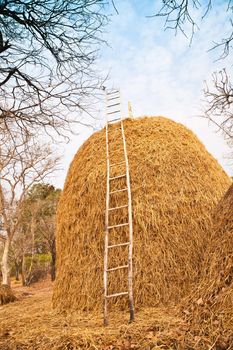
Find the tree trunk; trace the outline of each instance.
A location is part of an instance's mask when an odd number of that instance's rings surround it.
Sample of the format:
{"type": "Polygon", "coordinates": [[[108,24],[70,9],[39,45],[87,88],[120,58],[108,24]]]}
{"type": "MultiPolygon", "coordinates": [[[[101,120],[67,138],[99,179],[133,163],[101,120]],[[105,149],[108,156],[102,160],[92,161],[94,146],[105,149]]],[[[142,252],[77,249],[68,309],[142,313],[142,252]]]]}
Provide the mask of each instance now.
{"type": "Polygon", "coordinates": [[[15,277],[16,281],[19,281],[20,265],[21,264],[16,261],[15,262],[15,277]]]}
{"type": "Polygon", "coordinates": [[[51,249],[51,258],[52,256],[51,265],[51,280],[54,281],[56,277],[56,244],[55,237],[52,242],[51,249]]]}
{"type": "Polygon", "coordinates": [[[25,256],[23,253],[21,268],[21,275],[22,285],[25,286],[25,256]]]}
{"type": "Polygon", "coordinates": [[[3,252],[1,264],[2,278],[2,284],[10,286],[10,275],[9,258],[9,252],[11,240],[10,239],[8,235],[6,238],[6,240],[4,246],[4,250],[3,252]]]}
{"type": "Polygon", "coordinates": [[[31,255],[31,259],[29,269],[27,273],[27,275],[25,279],[25,283],[27,286],[30,285],[31,281],[33,277],[32,270],[33,272],[33,263],[35,243],[35,222],[34,213],[31,220],[31,230],[32,240],[31,255]]]}

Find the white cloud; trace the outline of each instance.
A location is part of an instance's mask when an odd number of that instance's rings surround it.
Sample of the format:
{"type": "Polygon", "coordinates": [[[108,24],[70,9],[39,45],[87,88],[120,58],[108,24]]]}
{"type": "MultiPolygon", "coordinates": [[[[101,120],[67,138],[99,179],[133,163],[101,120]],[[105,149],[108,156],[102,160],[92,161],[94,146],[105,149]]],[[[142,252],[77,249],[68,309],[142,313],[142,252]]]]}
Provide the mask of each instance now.
{"type": "MultiPolygon", "coordinates": [[[[171,32],[164,32],[161,28],[161,20],[154,19],[146,20],[130,6],[127,0],[120,10],[120,16],[116,18],[117,25],[113,25],[108,39],[112,44],[112,49],[104,51],[102,63],[105,67],[111,67],[111,77],[116,86],[121,88],[126,108],[127,100],[131,100],[135,114],[165,115],[186,125],[193,130],[205,144],[208,150],[218,159],[229,173],[231,170],[223,157],[229,150],[222,136],[216,134],[204,119],[193,117],[201,114],[202,103],[201,102],[203,83],[205,79],[209,80],[213,71],[222,69],[223,61],[214,62],[214,52],[207,52],[216,38],[221,39],[219,33],[224,33],[226,25],[225,16],[223,5],[219,5],[215,10],[209,14],[200,31],[196,33],[191,48],[187,39],[181,33],[176,36],[171,32]],[[138,34],[137,41],[132,33],[132,21],[138,34]],[[127,19],[130,12],[130,20],[127,19]]],[[[223,64],[230,65],[230,57],[223,64]]]]}

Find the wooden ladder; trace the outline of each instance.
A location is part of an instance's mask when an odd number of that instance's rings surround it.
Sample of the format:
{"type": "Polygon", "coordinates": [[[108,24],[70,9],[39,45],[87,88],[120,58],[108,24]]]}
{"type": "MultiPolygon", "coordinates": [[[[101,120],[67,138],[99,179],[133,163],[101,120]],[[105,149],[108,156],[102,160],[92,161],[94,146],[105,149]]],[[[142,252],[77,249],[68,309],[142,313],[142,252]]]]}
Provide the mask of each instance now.
{"type": "Polygon", "coordinates": [[[133,267],[132,263],[133,243],[133,233],[132,210],[131,196],[130,179],[128,159],[127,154],[126,141],[122,116],[121,111],[121,107],[120,90],[105,91],[106,97],[106,142],[107,164],[107,179],[106,202],[105,227],[105,240],[104,263],[104,326],[108,325],[108,302],[110,298],[115,298],[123,296],[128,296],[130,316],[130,322],[134,321],[133,281],[133,267]],[[112,274],[121,269],[128,269],[128,282],[127,280],[128,290],[120,291],[111,295],[108,292],[109,273],[112,274]],[[111,146],[110,137],[111,132],[116,132],[116,130],[121,131],[119,134],[123,144],[123,161],[115,163],[111,163],[110,156],[110,150],[111,146]],[[127,247],[128,261],[126,264],[115,266],[109,266],[109,249],[122,249],[122,247],[127,247]],[[115,244],[109,244],[109,235],[111,235],[111,230],[120,230],[124,225],[127,230],[128,240],[115,244]],[[129,208],[127,213],[128,219],[126,223],[117,223],[113,225],[109,225],[110,215],[115,212],[123,208],[129,208]],[[120,192],[127,192],[127,203],[114,207],[110,207],[110,198],[120,192]],[[121,178],[126,178],[126,187],[111,191],[111,184],[121,178]],[[114,167],[116,172],[117,167],[121,166],[125,166],[125,173],[114,176],[111,176],[111,171],[114,167]],[[112,129],[108,126],[120,122],[120,127],[112,129]]]}

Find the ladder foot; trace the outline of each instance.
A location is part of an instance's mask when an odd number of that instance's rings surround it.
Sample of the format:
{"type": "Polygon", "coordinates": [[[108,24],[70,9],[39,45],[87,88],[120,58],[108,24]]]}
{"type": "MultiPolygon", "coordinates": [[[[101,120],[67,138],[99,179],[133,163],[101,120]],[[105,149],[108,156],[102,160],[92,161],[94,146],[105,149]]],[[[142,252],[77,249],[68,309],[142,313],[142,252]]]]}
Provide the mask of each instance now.
{"type": "Polygon", "coordinates": [[[133,323],[135,320],[134,315],[132,318],[130,315],[129,323],[133,323]]]}
{"type": "Polygon", "coordinates": [[[130,316],[129,323],[131,323],[135,321],[134,309],[130,304],[130,316]]]}

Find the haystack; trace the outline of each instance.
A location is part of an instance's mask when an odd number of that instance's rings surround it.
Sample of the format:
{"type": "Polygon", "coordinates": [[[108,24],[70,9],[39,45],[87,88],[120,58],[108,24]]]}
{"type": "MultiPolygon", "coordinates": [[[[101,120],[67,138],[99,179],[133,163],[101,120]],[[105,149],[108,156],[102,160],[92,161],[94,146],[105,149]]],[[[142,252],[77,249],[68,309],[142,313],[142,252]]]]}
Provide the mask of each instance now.
{"type": "Polygon", "coordinates": [[[203,267],[203,271],[200,282],[196,288],[187,299],[184,306],[191,308],[188,313],[192,329],[195,334],[204,335],[210,337],[215,340],[220,349],[233,349],[233,184],[232,184],[215,209],[213,215],[213,226],[210,235],[210,240],[208,248],[206,252],[203,267]]]}
{"type": "MultiPolygon", "coordinates": [[[[136,308],[144,306],[155,306],[161,303],[176,302],[188,293],[199,277],[201,263],[206,250],[207,238],[209,234],[210,216],[212,210],[230,183],[230,179],[193,133],[182,125],[162,117],[146,117],[124,121],[131,178],[134,231],[134,292],[136,308]]],[[[102,310],[103,284],[104,216],[105,212],[106,168],[105,129],[92,135],[78,151],[70,167],[58,208],[57,223],[57,276],[53,298],[53,305],[61,311],[84,310],[102,310]]],[[[110,151],[112,163],[122,161],[122,146],[120,137],[114,137],[113,129],[119,127],[119,123],[110,127],[110,151]]],[[[127,278],[121,270],[109,277],[109,293],[125,290],[127,278]]],[[[121,252],[116,250],[110,257],[109,265],[115,266],[125,262],[128,253],[122,248],[121,252]]],[[[119,191],[111,199],[110,206],[115,207],[125,203],[126,195],[119,191]]],[[[110,224],[125,222],[127,218],[127,211],[121,210],[114,213],[110,224]]],[[[111,233],[111,244],[122,242],[126,234],[122,229],[111,233]]],[[[111,190],[125,187],[124,179],[120,179],[112,185],[111,190]]],[[[113,168],[112,176],[124,173],[124,167],[113,168]]],[[[111,301],[123,306],[119,298],[111,301]]]]}

